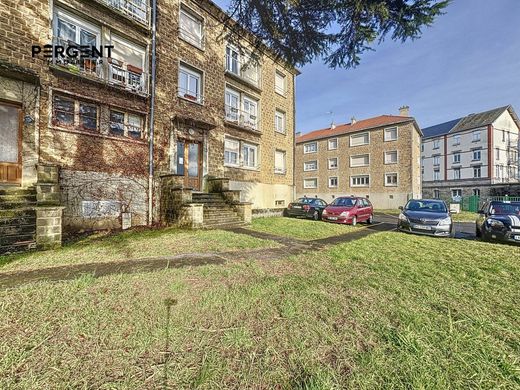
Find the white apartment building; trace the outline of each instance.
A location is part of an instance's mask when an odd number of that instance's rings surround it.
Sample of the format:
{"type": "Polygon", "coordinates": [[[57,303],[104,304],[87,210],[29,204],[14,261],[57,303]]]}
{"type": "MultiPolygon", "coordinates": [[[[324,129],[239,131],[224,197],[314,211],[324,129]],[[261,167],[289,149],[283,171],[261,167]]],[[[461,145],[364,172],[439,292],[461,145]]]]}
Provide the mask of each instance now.
{"type": "Polygon", "coordinates": [[[519,185],[519,157],[518,153],[519,143],[520,121],[512,106],[506,106],[464,117],[423,129],[424,136],[421,148],[421,170],[423,193],[425,197],[448,199],[455,199],[460,196],[466,196],[475,195],[484,197],[501,193],[507,193],[511,186],[519,185]]]}

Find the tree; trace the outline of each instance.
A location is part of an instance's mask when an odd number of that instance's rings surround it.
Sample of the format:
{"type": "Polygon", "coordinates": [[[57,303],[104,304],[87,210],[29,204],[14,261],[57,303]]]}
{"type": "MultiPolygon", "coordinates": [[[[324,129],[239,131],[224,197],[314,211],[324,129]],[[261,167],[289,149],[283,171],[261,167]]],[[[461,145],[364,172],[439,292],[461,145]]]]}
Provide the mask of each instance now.
{"type": "Polygon", "coordinates": [[[373,49],[371,45],[376,41],[380,43],[389,35],[392,40],[404,42],[409,39],[413,40],[420,37],[424,26],[430,26],[438,16],[443,14],[450,0],[269,0],[231,0],[229,12],[231,20],[235,20],[242,26],[254,34],[278,56],[295,66],[302,66],[317,58],[323,58],[330,67],[352,68],[360,64],[360,54],[373,49]]]}

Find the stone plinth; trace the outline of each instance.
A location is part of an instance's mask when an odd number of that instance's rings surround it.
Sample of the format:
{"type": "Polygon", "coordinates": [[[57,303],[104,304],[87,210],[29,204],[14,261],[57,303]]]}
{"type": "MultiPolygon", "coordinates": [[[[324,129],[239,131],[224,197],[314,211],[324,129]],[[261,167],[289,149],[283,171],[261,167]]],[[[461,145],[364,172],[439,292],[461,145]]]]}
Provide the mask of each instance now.
{"type": "Polygon", "coordinates": [[[233,207],[237,213],[244,223],[250,224],[252,220],[252,203],[246,202],[241,202],[233,204],[233,207]]]}
{"type": "Polygon", "coordinates": [[[61,246],[62,240],[62,212],[65,207],[36,207],[36,244],[38,249],[53,249],[61,246]]]}
{"type": "Polygon", "coordinates": [[[182,206],[179,211],[178,225],[181,227],[195,229],[203,227],[203,204],[197,204],[193,203],[191,204],[187,204],[182,206]]]}

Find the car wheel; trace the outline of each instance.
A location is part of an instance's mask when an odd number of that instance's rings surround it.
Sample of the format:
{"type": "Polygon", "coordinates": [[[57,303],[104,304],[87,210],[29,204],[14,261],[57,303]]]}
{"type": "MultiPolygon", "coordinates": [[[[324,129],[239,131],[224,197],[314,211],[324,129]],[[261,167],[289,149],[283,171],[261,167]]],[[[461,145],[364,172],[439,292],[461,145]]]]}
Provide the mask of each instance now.
{"type": "Polygon", "coordinates": [[[356,226],[357,224],[357,216],[353,216],[351,224],[353,225],[351,226],[356,226]]]}
{"type": "Polygon", "coordinates": [[[373,224],[373,214],[371,214],[367,220],[368,225],[369,224],[373,224]]]}
{"type": "Polygon", "coordinates": [[[481,238],[482,236],[482,234],[479,228],[477,227],[479,226],[476,226],[475,231],[475,235],[477,238],[481,238]]]}
{"type": "Polygon", "coordinates": [[[283,212],[283,217],[289,217],[288,212],[285,208],[283,212]]]}
{"type": "Polygon", "coordinates": [[[321,218],[320,217],[318,210],[315,210],[312,217],[313,219],[313,220],[317,221],[321,218]]]}

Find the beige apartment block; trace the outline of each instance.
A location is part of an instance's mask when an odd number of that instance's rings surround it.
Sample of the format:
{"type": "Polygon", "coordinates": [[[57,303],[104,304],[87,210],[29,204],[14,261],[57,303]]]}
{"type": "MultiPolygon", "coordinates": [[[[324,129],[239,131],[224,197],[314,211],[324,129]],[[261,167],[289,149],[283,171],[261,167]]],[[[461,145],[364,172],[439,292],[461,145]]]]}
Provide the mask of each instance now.
{"type": "Polygon", "coordinates": [[[396,208],[406,203],[407,199],[421,197],[420,160],[421,130],[413,117],[408,116],[407,108],[403,107],[399,116],[385,115],[357,121],[353,119],[351,123],[339,125],[298,136],[296,140],[295,165],[296,176],[295,181],[297,196],[319,197],[330,203],[335,197],[352,195],[368,197],[376,209],[396,208]]]}

